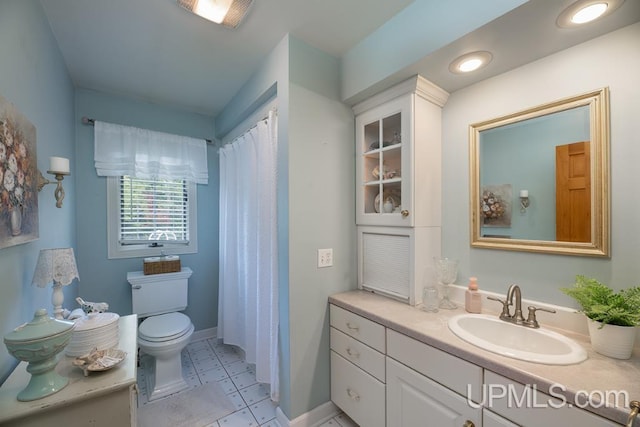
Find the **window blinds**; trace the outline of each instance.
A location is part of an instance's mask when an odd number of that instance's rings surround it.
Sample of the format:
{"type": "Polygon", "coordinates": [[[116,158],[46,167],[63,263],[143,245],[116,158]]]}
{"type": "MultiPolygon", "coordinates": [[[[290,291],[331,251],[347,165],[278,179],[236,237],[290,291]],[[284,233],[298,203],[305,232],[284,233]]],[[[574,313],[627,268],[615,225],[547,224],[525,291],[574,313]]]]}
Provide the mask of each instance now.
{"type": "Polygon", "coordinates": [[[182,180],[146,180],[123,176],[119,178],[120,190],[120,225],[119,238],[120,244],[147,244],[154,241],[164,241],[168,240],[172,243],[188,243],[189,239],[188,228],[188,192],[186,182],[182,180]]]}

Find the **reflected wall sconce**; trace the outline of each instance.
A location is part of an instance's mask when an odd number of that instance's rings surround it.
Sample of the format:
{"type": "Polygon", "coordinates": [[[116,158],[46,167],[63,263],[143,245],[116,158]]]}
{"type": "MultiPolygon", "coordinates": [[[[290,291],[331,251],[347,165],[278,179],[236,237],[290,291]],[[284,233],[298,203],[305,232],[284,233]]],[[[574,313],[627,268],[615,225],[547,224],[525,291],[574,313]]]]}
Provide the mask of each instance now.
{"type": "Polygon", "coordinates": [[[519,196],[520,200],[521,210],[520,208],[521,213],[525,213],[527,208],[529,207],[530,203],[529,197],[528,190],[520,190],[519,196]]]}
{"type": "MultiPolygon", "coordinates": [[[[70,175],[69,163],[69,159],[60,157],[50,157],[50,166],[47,172],[49,174],[54,175],[57,182],[57,186],[54,192],[54,195],[56,199],[56,207],[61,209],[65,193],[62,184],[64,176],[70,175]]],[[[45,185],[50,184],[55,184],[56,182],[45,179],[41,172],[39,171],[38,184],[38,191],[40,192],[45,185]]]]}

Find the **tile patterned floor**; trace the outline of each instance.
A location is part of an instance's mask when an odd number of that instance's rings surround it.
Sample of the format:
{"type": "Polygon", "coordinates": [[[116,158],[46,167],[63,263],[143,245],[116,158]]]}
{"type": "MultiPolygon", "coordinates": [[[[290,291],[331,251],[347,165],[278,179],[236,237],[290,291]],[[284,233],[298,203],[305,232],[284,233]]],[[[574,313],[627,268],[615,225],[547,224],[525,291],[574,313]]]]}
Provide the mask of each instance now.
{"type": "MultiPolygon", "coordinates": [[[[244,362],[241,356],[234,347],[218,343],[215,338],[191,342],[183,351],[182,366],[184,376],[192,389],[216,380],[236,407],[236,412],[218,420],[214,420],[206,427],[280,427],[275,418],[275,411],[276,405],[269,398],[269,389],[267,385],[261,384],[256,382],[254,367],[244,362]]],[[[148,403],[145,375],[149,374],[143,369],[138,369],[138,407],[148,403]]],[[[359,427],[343,413],[323,423],[317,427],[359,427]]],[[[142,359],[140,363],[144,366],[146,360],[142,359]]]]}
{"type": "MultiPolygon", "coordinates": [[[[217,343],[216,339],[206,339],[192,342],[183,350],[182,359],[183,375],[192,389],[214,381],[218,382],[236,408],[236,412],[217,420],[212,420],[208,427],[278,427],[275,420],[275,411],[276,405],[269,398],[269,387],[256,382],[254,367],[244,362],[234,347],[217,343]]],[[[138,407],[148,403],[148,396],[146,386],[146,376],[148,372],[143,369],[138,369],[138,407]]],[[[144,358],[140,363],[144,366],[145,362],[144,358]]]]}
{"type": "Polygon", "coordinates": [[[359,426],[348,417],[344,414],[341,414],[324,423],[317,427],[357,427],[359,426]]]}

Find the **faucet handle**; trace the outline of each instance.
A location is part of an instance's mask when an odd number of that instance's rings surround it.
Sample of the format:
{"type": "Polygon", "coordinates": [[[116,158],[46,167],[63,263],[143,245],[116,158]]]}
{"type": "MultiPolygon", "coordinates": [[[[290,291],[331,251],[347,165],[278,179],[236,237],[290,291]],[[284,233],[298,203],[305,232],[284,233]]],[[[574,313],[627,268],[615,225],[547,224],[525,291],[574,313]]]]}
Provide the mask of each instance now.
{"type": "Polygon", "coordinates": [[[536,311],[542,311],[552,313],[556,313],[556,311],[552,309],[548,309],[540,307],[530,306],[528,308],[528,316],[526,321],[524,322],[526,326],[528,326],[532,328],[538,328],[540,327],[536,317],[536,311]]]}
{"type": "Polygon", "coordinates": [[[502,319],[510,318],[510,314],[509,309],[510,304],[507,299],[502,300],[502,299],[496,297],[488,296],[487,295],[487,299],[499,302],[503,305],[502,312],[499,317],[502,319]]]}

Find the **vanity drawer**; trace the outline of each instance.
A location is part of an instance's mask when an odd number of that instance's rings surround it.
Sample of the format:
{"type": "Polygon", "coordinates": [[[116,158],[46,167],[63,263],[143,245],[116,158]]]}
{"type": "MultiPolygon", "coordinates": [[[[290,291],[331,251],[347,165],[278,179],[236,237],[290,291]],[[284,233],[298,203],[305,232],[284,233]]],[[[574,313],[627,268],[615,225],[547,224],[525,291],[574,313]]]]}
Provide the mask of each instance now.
{"type": "Polygon", "coordinates": [[[369,427],[384,427],[386,418],[385,411],[385,385],[353,364],[346,360],[335,352],[331,350],[331,400],[359,425],[369,427]]]}
{"type": "Polygon", "coordinates": [[[331,326],[330,333],[331,349],[375,377],[382,382],[385,382],[385,356],[377,351],[354,339],[332,327],[331,326]]]}
{"type": "MultiPolygon", "coordinates": [[[[493,372],[485,370],[484,378],[485,390],[489,393],[493,390],[493,394],[486,395],[484,405],[492,411],[520,425],[526,425],[526,427],[570,426],[591,427],[616,427],[618,424],[582,409],[571,405],[567,401],[564,405],[561,399],[536,390],[531,385],[525,386],[493,372]],[[501,395],[503,390],[507,391],[506,395],[501,395]]],[[[580,403],[585,403],[585,399],[580,403]]]]}
{"type": "Polygon", "coordinates": [[[387,329],[387,340],[388,356],[406,365],[441,384],[445,384],[449,388],[466,398],[470,389],[471,399],[476,402],[481,402],[483,370],[478,366],[458,358],[447,353],[389,329],[387,329]]]}
{"type": "Polygon", "coordinates": [[[358,315],[331,304],[330,307],[330,322],[331,326],[352,337],[383,353],[385,352],[385,328],[379,324],[364,318],[358,315]]]}

